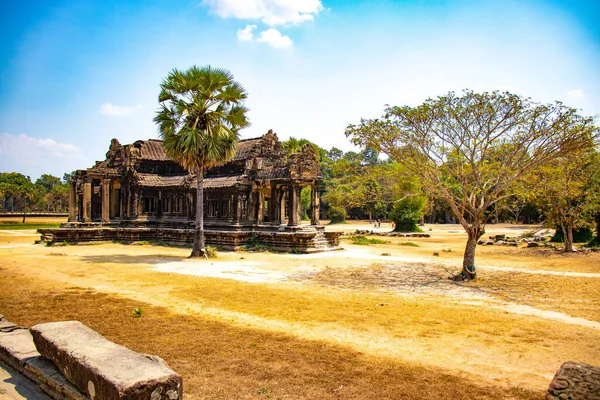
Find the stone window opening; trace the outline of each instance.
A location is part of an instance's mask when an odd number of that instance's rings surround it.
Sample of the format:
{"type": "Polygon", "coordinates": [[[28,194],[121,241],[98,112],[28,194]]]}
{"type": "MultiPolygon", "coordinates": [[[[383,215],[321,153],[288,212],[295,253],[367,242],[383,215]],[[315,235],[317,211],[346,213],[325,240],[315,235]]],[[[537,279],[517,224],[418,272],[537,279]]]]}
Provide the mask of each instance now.
{"type": "Polygon", "coordinates": [[[144,206],[144,213],[147,214],[152,214],[156,213],[157,209],[158,198],[154,197],[145,197],[143,198],[144,206]]]}

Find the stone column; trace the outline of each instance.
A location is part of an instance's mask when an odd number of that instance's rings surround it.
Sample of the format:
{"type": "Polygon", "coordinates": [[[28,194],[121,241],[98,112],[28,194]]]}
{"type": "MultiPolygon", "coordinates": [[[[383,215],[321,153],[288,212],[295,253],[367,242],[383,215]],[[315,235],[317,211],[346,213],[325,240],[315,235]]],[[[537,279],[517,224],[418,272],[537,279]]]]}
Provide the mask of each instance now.
{"type": "Polygon", "coordinates": [[[126,206],[125,217],[128,218],[132,215],[132,199],[131,186],[128,186],[127,193],[127,204],[126,206]]]}
{"type": "Polygon", "coordinates": [[[276,185],[277,184],[271,183],[271,195],[269,205],[270,210],[269,211],[269,217],[272,225],[279,225],[278,218],[277,219],[278,209],[277,205],[278,201],[278,191],[276,185]]]}
{"type": "Polygon", "coordinates": [[[264,218],[264,194],[262,188],[263,187],[259,187],[258,194],[258,224],[263,224],[264,218]]]}
{"type": "Polygon", "coordinates": [[[253,191],[251,191],[249,195],[249,199],[248,204],[249,202],[248,209],[248,220],[251,221],[255,221],[256,219],[256,203],[257,193],[253,191]]]}
{"type": "Polygon", "coordinates": [[[288,222],[288,226],[298,226],[298,193],[297,188],[294,184],[289,187],[288,197],[289,195],[289,209],[288,213],[289,215],[288,222]]]}
{"type": "Polygon", "coordinates": [[[320,206],[319,185],[314,183],[311,190],[311,225],[318,225],[320,217],[320,206]]]}
{"type": "Polygon", "coordinates": [[[239,224],[241,219],[242,213],[242,198],[241,194],[237,194],[236,203],[235,223],[238,224],[239,224]]]}
{"type": "Polygon", "coordinates": [[[101,214],[101,222],[110,222],[110,179],[104,179],[102,182],[102,196],[101,205],[102,209],[101,214]]]}
{"type": "Polygon", "coordinates": [[[286,199],[287,193],[282,191],[280,194],[279,205],[280,212],[279,213],[279,220],[284,223],[285,219],[286,209],[285,210],[286,203],[286,199]]]}
{"type": "Polygon", "coordinates": [[[86,182],[85,184],[84,182],[83,195],[83,213],[82,218],[84,222],[90,222],[91,212],[91,193],[92,191],[91,182],[86,182]]]}
{"type": "Polygon", "coordinates": [[[76,202],[76,182],[72,181],[74,182],[70,182],[69,187],[69,202],[68,206],[69,208],[69,213],[68,222],[74,222],[77,220],[76,215],[77,215],[76,202]]]}
{"type": "Polygon", "coordinates": [[[193,214],[194,208],[194,203],[193,198],[194,198],[192,193],[187,193],[187,194],[186,215],[188,219],[191,219],[193,217],[194,213],[193,214]]]}
{"type": "Polygon", "coordinates": [[[120,198],[119,217],[122,221],[123,220],[126,214],[127,204],[127,199],[126,195],[128,191],[122,186],[120,193],[120,198]]]}

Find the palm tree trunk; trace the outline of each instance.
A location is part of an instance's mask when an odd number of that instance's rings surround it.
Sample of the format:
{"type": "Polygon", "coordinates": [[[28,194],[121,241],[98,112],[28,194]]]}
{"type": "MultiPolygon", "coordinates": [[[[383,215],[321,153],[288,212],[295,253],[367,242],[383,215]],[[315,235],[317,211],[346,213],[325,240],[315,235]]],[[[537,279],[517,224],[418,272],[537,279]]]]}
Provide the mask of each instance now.
{"type": "Polygon", "coordinates": [[[190,257],[202,257],[207,258],[207,254],[205,248],[203,226],[203,168],[199,167],[197,171],[196,213],[196,217],[194,239],[192,252],[190,257]]]}

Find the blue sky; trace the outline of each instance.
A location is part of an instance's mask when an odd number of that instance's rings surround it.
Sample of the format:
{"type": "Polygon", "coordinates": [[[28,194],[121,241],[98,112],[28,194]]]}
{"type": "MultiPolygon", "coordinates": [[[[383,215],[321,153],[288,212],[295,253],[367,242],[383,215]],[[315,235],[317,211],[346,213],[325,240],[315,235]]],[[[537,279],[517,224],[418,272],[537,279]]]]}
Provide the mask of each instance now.
{"type": "Polygon", "coordinates": [[[95,160],[103,159],[113,136],[123,144],[158,136],[152,119],[157,108],[158,85],[173,67],[184,69],[192,65],[210,65],[227,68],[247,90],[252,126],[241,133],[244,138],[260,136],[272,128],[282,140],[291,136],[308,139],[325,148],[352,149],[344,134],[346,125],[381,115],[384,105],[417,105],[427,98],[466,88],[477,90],[508,90],[542,102],[560,100],[587,115],[600,115],[600,1],[467,0],[373,1],[285,0],[164,0],[0,1],[0,172],[18,171],[35,178],[45,172],[57,175],[92,166],[95,160]]]}

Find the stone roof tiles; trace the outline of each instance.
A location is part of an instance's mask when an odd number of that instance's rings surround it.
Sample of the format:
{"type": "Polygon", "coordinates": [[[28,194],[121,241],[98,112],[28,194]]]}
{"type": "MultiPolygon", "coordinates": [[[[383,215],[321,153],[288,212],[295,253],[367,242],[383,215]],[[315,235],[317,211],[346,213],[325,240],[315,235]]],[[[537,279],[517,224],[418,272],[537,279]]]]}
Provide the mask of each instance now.
{"type": "Polygon", "coordinates": [[[140,149],[140,158],[147,160],[160,161],[171,161],[167,156],[162,145],[162,141],[157,139],[150,139],[145,141],[140,140],[135,142],[133,146],[140,149]]]}
{"type": "Polygon", "coordinates": [[[164,176],[152,174],[146,174],[138,173],[137,175],[139,184],[142,186],[151,187],[179,187],[184,185],[186,180],[187,175],[171,176],[164,176]]]}

